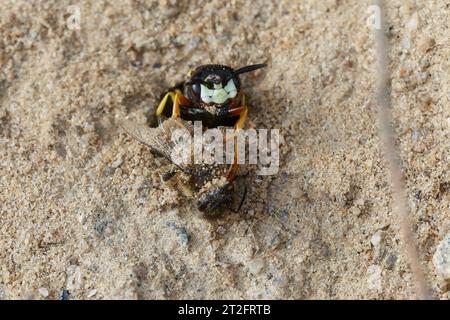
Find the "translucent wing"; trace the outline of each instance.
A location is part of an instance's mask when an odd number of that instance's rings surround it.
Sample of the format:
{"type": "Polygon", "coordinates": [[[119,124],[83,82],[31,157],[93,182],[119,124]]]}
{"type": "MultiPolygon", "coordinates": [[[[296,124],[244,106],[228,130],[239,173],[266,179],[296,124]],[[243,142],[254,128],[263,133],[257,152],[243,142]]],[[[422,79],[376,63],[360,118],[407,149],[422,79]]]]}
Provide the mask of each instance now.
{"type": "Polygon", "coordinates": [[[178,164],[173,161],[172,156],[172,152],[174,149],[174,143],[172,139],[174,131],[178,129],[185,129],[192,133],[193,127],[190,123],[180,119],[175,120],[170,118],[160,123],[159,127],[153,128],[142,124],[138,124],[129,120],[126,120],[121,123],[123,130],[136,140],[156,153],[164,157],[179,167],[182,171],[187,172],[192,171],[192,165],[189,163],[178,164]]]}
{"type": "Polygon", "coordinates": [[[156,128],[152,128],[145,125],[136,123],[129,120],[124,120],[120,125],[124,131],[140,143],[160,155],[166,158],[171,161],[171,152],[172,148],[170,136],[167,131],[161,126],[156,128]]]}

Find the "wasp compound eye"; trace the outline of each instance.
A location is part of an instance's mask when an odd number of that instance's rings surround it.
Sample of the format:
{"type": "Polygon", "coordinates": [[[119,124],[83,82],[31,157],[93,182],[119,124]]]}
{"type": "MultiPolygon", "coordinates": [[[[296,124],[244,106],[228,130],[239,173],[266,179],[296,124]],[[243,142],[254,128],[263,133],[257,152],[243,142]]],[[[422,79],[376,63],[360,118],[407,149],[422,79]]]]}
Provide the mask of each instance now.
{"type": "Polygon", "coordinates": [[[193,83],[191,87],[192,87],[192,91],[194,95],[199,96],[200,96],[201,91],[201,87],[199,83],[193,83]]]}

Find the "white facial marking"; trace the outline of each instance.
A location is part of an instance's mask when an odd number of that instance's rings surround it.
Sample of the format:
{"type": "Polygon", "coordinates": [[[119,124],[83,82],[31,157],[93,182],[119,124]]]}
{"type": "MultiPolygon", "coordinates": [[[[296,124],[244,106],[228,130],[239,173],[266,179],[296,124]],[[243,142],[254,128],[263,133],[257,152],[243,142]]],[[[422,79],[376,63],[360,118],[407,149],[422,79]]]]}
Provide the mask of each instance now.
{"type": "Polygon", "coordinates": [[[237,94],[237,90],[233,80],[231,79],[223,89],[221,84],[215,84],[214,89],[210,89],[205,86],[201,84],[201,98],[205,103],[209,103],[214,102],[212,103],[220,104],[224,103],[227,99],[234,98],[237,94]]]}
{"type": "Polygon", "coordinates": [[[224,89],[227,91],[230,98],[234,98],[237,94],[237,89],[235,85],[233,80],[231,79],[230,79],[224,89]]]}
{"type": "Polygon", "coordinates": [[[200,85],[201,89],[201,99],[206,103],[210,103],[212,100],[212,98],[214,91],[213,89],[210,89],[205,86],[202,84],[200,85]]]}

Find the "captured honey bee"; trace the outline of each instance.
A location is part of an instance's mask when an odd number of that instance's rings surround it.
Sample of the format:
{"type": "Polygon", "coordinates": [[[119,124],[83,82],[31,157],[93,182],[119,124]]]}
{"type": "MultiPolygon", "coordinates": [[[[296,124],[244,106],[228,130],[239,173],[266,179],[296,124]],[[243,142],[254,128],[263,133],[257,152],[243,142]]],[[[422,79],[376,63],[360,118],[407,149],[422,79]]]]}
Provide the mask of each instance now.
{"type": "MultiPolygon", "coordinates": [[[[187,130],[192,133],[193,131],[193,126],[190,122],[179,119],[176,120],[169,118],[155,128],[137,124],[135,122],[127,121],[122,122],[122,128],[132,137],[158,155],[163,157],[173,164],[173,168],[165,172],[162,176],[163,181],[172,180],[177,176],[176,183],[185,192],[188,187],[190,196],[196,199],[196,204],[198,209],[208,215],[214,215],[219,213],[221,205],[234,201],[232,192],[235,183],[229,181],[226,176],[228,169],[228,165],[224,164],[197,164],[193,162],[177,162],[174,158],[173,151],[175,147],[175,143],[172,137],[175,130],[182,128],[187,130]]],[[[187,146],[188,149],[193,146],[187,146]]]]}
{"type": "MultiPolygon", "coordinates": [[[[227,66],[215,64],[201,66],[190,72],[190,78],[185,82],[179,84],[164,94],[156,110],[155,115],[159,121],[159,126],[155,128],[140,126],[130,122],[125,122],[122,126],[126,132],[138,141],[155,152],[163,156],[173,163],[172,153],[174,146],[171,136],[176,129],[183,128],[193,133],[192,121],[201,121],[203,129],[220,128],[234,128],[235,133],[244,127],[248,114],[248,108],[244,94],[241,90],[239,75],[265,67],[265,64],[250,65],[235,70],[227,66]]],[[[238,169],[236,144],[235,143],[234,160],[230,165],[220,164],[177,164],[177,169],[187,176],[195,190],[198,209],[210,215],[216,213],[223,204],[228,202],[232,199],[233,184],[238,169]]]]}

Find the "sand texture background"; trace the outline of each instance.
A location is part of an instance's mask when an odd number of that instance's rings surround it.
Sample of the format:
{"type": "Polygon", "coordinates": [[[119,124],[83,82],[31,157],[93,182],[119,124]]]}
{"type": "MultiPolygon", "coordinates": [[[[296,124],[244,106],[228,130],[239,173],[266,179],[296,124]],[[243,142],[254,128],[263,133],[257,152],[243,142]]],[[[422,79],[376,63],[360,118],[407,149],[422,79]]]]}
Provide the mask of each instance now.
{"type": "MultiPolygon", "coordinates": [[[[414,298],[414,288],[399,238],[379,139],[374,94],[374,39],[366,23],[369,2],[361,1],[179,1],[37,1],[1,0],[0,11],[0,298],[59,299],[64,289],[70,299],[279,298],[283,299],[344,298],[414,298]],[[266,62],[268,69],[241,77],[249,100],[251,125],[257,128],[281,128],[281,163],[278,175],[252,178],[246,200],[240,213],[229,213],[218,219],[206,220],[176,189],[160,180],[165,163],[127,136],[117,125],[126,118],[143,123],[165,89],[185,79],[188,69],[206,63],[220,63],[235,67],[266,62]],[[78,5],[81,10],[80,30],[70,30],[66,23],[69,5],[78,5]]],[[[389,7],[389,38],[391,46],[392,93],[396,127],[406,181],[408,198],[423,261],[435,298],[448,299],[448,288],[437,278],[433,257],[439,244],[450,231],[450,176],[449,172],[450,102],[449,1],[391,1],[389,7]]]]}

